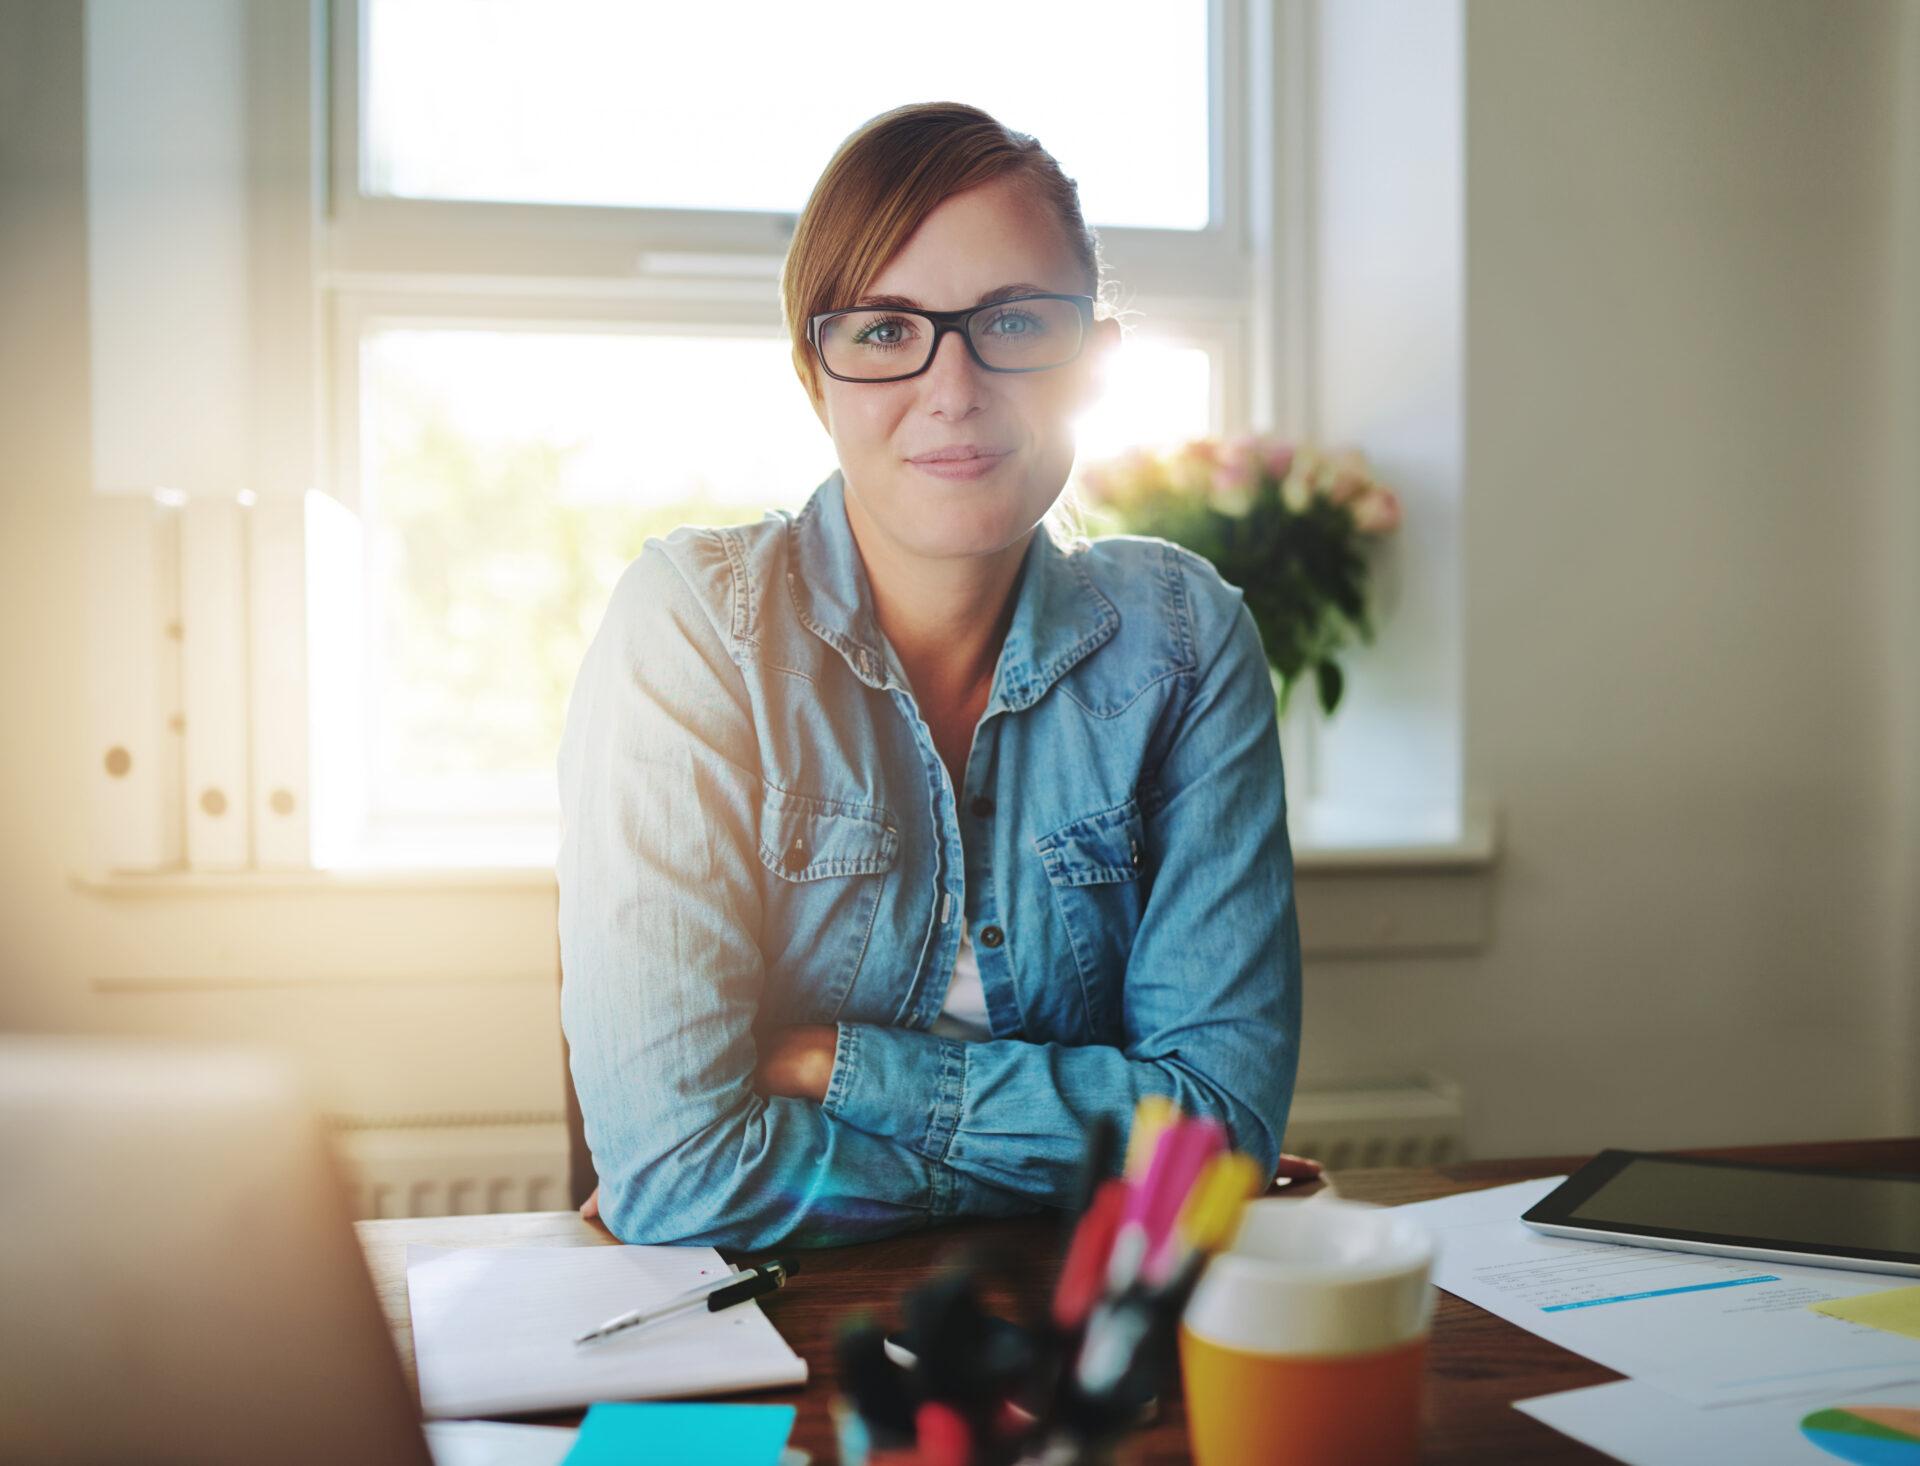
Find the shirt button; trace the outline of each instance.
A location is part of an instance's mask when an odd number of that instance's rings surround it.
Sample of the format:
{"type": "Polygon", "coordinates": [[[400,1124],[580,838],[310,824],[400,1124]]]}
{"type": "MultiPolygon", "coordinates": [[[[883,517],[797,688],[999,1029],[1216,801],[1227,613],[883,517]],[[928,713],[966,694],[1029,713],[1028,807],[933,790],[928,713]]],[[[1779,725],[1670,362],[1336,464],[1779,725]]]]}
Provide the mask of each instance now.
{"type": "Polygon", "coordinates": [[[974,798],[971,804],[971,813],[977,818],[983,819],[993,815],[995,807],[994,802],[988,797],[981,795],[974,798]]]}
{"type": "Polygon", "coordinates": [[[1000,927],[993,925],[988,925],[981,930],[979,940],[981,946],[991,949],[1000,947],[1004,940],[1004,933],[1000,927]]]}
{"type": "Polygon", "coordinates": [[[789,872],[796,873],[805,868],[808,863],[808,859],[802,839],[797,838],[785,853],[782,863],[789,872]]]}

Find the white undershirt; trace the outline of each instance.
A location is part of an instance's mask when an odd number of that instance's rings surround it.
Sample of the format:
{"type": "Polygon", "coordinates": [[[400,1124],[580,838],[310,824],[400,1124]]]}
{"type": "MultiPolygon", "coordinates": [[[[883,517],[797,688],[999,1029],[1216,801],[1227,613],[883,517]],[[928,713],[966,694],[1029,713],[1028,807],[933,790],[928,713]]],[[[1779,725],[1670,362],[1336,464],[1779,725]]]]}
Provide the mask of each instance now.
{"type": "Polygon", "coordinates": [[[969,1041],[982,1041],[991,1037],[986,1005],[975,952],[963,924],[961,941],[942,1011],[932,1026],[931,1031],[942,1036],[969,1041]]]}

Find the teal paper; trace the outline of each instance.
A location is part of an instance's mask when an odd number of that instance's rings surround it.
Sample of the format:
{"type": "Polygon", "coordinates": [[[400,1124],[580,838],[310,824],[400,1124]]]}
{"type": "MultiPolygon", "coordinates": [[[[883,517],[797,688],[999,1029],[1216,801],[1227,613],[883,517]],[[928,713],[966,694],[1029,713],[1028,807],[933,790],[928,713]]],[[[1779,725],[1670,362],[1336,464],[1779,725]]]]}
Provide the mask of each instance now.
{"type": "Polygon", "coordinates": [[[588,1410],[577,1439],[562,1466],[712,1466],[777,1466],[797,1414],[794,1406],[690,1403],[596,1403],[588,1410]]]}

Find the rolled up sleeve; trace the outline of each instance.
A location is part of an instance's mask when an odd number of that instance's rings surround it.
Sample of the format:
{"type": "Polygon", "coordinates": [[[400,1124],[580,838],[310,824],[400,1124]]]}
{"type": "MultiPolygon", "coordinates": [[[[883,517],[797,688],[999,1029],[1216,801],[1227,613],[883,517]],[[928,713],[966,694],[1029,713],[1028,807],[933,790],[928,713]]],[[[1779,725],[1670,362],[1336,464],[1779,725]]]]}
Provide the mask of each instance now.
{"type": "MultiPolygon", "coordinates": [[[[855,1127],[809,1101],[761,1096],[754,1087],[754,1025],[765,985],[753,828],[761,782],[753,722],[742,677],[683,567],[653,541],[622,577],[583,664],[570,705],[558,766],[562,819],[558,871],[563,1025],[601,1191],[601,1212],[616,1235],[630,1242],[701,1243],[757,1249],[788,1240],[824,1246],[900,1232],[950,1213],[1007,1214],[1031,1209],[1032,1202],[888,1137],[855,1127]]],[[[712,574],[726,575],[724,554],[714,551],[712,574]]]]}

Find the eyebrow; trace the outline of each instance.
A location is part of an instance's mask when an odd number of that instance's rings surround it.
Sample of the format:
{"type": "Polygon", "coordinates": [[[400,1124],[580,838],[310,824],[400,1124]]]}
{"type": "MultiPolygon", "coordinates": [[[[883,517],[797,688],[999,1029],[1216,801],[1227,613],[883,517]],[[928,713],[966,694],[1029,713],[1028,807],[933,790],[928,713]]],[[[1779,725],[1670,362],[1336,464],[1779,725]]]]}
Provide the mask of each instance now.
{"type": "MultiPolygon", "coordinates": [[[[1016,282],[996,287],[980,295],[974,304],[978,306],[1018,296],[1054,293],[1040,286],[1025,282],[1016,282]]],[[[890,308],[920,311],[928,308],[911,298],[899,295],[869,294],[860,298],[856,307],[890,308]]]]}

